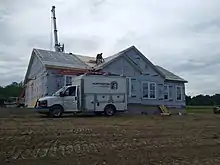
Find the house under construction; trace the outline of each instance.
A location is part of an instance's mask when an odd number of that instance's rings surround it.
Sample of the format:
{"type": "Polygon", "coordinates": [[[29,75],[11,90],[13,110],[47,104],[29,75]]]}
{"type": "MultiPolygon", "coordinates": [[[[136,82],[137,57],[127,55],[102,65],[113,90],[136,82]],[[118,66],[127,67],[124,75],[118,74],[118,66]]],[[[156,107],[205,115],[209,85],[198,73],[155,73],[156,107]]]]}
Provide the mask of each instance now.
{"type": "MultiPolygon", "coordinates": [[[[25,90],[24,94],[25,98],[25,104],[29,107],[33,107],[38,99],[43,96],[47,96],[52,94],[64,85],[70,85],[74,76],[93,71],[94,72],[104,73],[106,72],[119,75],[123,74],[127,77],[128,89],[128,101],[129,105],[147,105],[149,113],[154,113],[157,106],[164,105],[173,109],[177,112],[184,111],[185,109],[185,84],[187,81],[171,72],[159,66],[155,65],[150,61],[134,46],[125,49],[120,52],[106,58],[102,58],[102,53],[96,55],[96,57],[91,57],[64,52],[64,45],[58,44],[58,39],[56,22],[55,11],[55,7],[52,7],[54,29],[55,51],[46,50],[34,48],[32,52],[24,82],[25,84],[25,90]]],[[[133,111],[138,111],[136,107],[133,111]]]]}

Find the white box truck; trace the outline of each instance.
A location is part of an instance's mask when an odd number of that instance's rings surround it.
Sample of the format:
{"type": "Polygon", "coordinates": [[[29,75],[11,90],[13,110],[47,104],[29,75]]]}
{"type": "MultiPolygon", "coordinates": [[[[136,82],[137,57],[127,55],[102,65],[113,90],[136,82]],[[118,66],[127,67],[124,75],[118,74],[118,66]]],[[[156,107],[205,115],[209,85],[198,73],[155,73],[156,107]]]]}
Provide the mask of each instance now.
{"type": "Polygon", "coordinates": [[[63,113],[90,113],[92,112],[98,114],[103,113],[108,116],[112,116],[115,113],[121,111],[127,111],[127,81],[126,77],[120,76],[105,75],[83,74],[85,75],[76,76],[73,80],[72,85],[63,87],[51,96],[47,96],[39,99],[36,104],[36,108],[39,113],[45,113],[52,117],[61,117],[63,113]]]}

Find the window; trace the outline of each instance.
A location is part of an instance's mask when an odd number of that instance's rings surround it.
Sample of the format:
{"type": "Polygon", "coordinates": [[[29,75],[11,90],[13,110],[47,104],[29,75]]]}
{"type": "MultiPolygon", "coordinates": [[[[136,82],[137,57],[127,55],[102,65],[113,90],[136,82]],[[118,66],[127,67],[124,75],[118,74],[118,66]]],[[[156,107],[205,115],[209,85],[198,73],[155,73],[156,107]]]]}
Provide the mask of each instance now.
{"type": "Polygon", "coordinates": [[[64,79],[64,84],[65,86],[72,85],[72,76],[65,76],[64,79]]]}
{"type": "Polygon", "coordinates": [[[135,83],[136,85],[136,80],[135,79],[131,79],[131,96],[135,96],[136,90],[135,83]]]}
{"type": "Polygon", "coordinates": [[[150,98],[154,99],[155,97],[156,99],[156,84],[154,83],[149,83],[150,87],[150,98]]]}
{"type": "Polygon", "coordinates": [[[73,87],[69,87],[65,92],[64,95],[67,96],[75,96],[76,94],[76,86],[71,86],[73,87]]]}
{"type": "Polygon", "coordinates": [[[148,83],[144,82],[143,82],[142,86],[143,90],[143,98],[148,98],[149,95],[147,94],[149,93],[148,88],[148,83]]]}
{"type": "Polygon", "coordinates": [[[128,81],[128,96],[130,97],[135,96],[135,86],[136,80],[131,78],[132,77],[127,77],[128,81]]]}
{"type": "Polygon", "coordinates": [[[156,83],[148,82],[143,82],[142,85],[143,98],[146,99],[155,99],[156,97],[156,83]]]}
{"type": "Polygon", "coordinates": [[[112,81],[114,82],[111,82],[111,89],[115,90],[118,89],[118,83],[116,81],[112,81]]]}
{"type": "Polygon", "coordinates": [[[169,86],[168,85],[164,85],[164,100],[168,100],[169,98],[169,86]]]}
{"type": "Polygon", "coordinates": [[[182,99],[182,87],[180,86],[176,86],[176,99],[177,101],[181,101],[182,99]]]}
{"type": "Polygon", "coordinates": [[[169,86],[169,99],[172,100],[173,99],[172,96],[173,98],[172,93],[172,86],[169,86]]]}
{"type": "Polygon", "coordinates": [[[166,85],[164,85],[164,100],[172,100],[172,86],[166,85]]]}

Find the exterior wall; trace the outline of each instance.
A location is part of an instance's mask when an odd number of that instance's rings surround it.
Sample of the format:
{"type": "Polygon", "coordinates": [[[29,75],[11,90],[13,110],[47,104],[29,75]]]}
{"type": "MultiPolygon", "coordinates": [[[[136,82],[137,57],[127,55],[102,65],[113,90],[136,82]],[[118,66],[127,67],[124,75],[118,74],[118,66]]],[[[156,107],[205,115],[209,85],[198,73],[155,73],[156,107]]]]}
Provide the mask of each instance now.
{"type": "Polygon", "coordinates": [[[132,91],[131,89],[131,94],[129,97],[128,102],[131,103],[136,104],[153,105],[159,105],[163,104],[163,100],[161,100],[161,97],[163,97],[163,92],[161,86],[163,86],[164,80],[159,76],[153,76],[154,73],[150,74],[152,75],[141,75],[136,77],[132,77],[131,80],[131,88],[133,87],[132,91]],[[154,99],[147,98],[149,99],[143,98],[143,92],[142,83],[144,82],[152,82],[156,84],[156,98],[154,99]]]}
{"type": "Polygon", "coordinates": [[[107,71],[116,74],[120,74],[124,73],[124,75],[130,78],[130,83],[129,85],[131,90],[127,92],[131,92],[131,94],[128,98],[128,103],[138,103],[150,105],[158,105],[163,104],[163,100],[159,100],[159,98],[163,96],[163,93],[161,93],[159,89],[162,84],[163,87],[164,79],[157,74],[154,70],[149,67],[148,72],[148,74],[144,75],[142,75],[135,69],[134,68],[125,58],[121,57],[114,62],[103,69],[105,71],[107,71]],[[155,98],[157,99],[143,99],[142,96],[142,82],[144,81],[151,82],[155,82],[156,84],[156,96],[159,96],[155,98]]]}
{"type": "Polygon", "coordinates": [[[37,99],[44,95],[44,94],[46,91],[46,84],[47,80],[46,73],[47,75],[45,68],[36,56],[33,56],[33,59],[31,67],[29,73],[28,78],[33,80],[28,81],[27,85],[26,83],[25,96],[25,104],[29,106],[27,107],[34,107],[35,104],[37,99]]]}
{"type": "Polygon", "coordinates": [[[50,69],[46,72],[48,72],[47,90],[47,95],[49,95],[49,96],[56,92],[59,89],[64,86],[64,75],[62,75],[56,72],[58,71],[51,69],[50,69]]]}
{"type": "MultiPolygon", "coordinates": [[[[81,73],[83,73],[86,71],[84,70],[76,70],[60,69],[55,69],[49,68],[51,69],[47,69],[48,74],[47,89],[47,95],[51,95],[57,91],[57,90],[66,85],[68,85],[67,82],[67,81],[66,77],[69,76],[67,77],[72,77],[72,79],[77,75],[81,73]]],[[[72,83],[72,81],[69,82],[72,83]]]]}
{"type": "Polygon", "coordinates": [[[163,84],[166,85],[167,85],[171,88],[171,92],[172,98],[171,96],[168,100],[164,100],[164,105],[165,105],[171,108],[175,108],[173,109],[178,108],[184,107],[186,106],[185,97],[185,84],[183,83],[173,82],[167,81],[163,84]],[[182,96],[181,100],[178,101],[176,98],[177,98],[177,93],[176,88],[177,86],[181,87],[182,92],[181,96],[182,94],[181,98],[182,96]]]}
{"type": "MultiPolygon", "coordinates": [[[[125,58],[121,57],[111,64],[106,67],[102,70],[117,74],[122,74],[122,73],[129,78],[129,83],[128,94],[129,92],[128,103],[130,104],[147,105],[149,110],[150,105],[152,111],[152,107],[153,106],[155,107],[153,111],[150,112],[156,113],[155,112],[159,110],[156,106],[160,105],[164,105],[175,111],[177,107],[180,111],[182,108],[184,112],[185,106],[185,87],[184,83],[181,83],[169,81],[165,81],[163,77],[162,77],[152,68],[152,64],[146,60],[143,59],[139,54],[139,53],[132,49],[130,51],[126,52],[125,56],[127,56],[132,60],[141,68],[143,75],[142,75],[136,70],[134,68],[125,58]],[[143,98],[143,90],[142,83],[144,82],[152,82],[156,84],[156,99],[147,99],[143,98]],[[171,92],[170,92],[173,98],[170,100],[164,100],[164,85],[167,85],[172,87],[171,92]],[[176,86],[181,86],[182,92],[182,100],[177,102],[176,98],[176,86]]],[[[134,108],[128,108],[132,110],[134,108]]],[[[128,106],[131,107],[136,107],[134,106],[128,106]]]]}
{"type": "MultiPolygon", "coordinates": [[[[153,100],[142,100],[140,96],[138,97],[141,99],[134,100],[134,98],[131,102],[131,98],[128,107],[128,114],[136,115],[141,114],[150,115],[159,114],[161,113],[159,109],[158,105],[163,105],[167,106],[171,114],[177,114],[182,113],[180,114],[184,114],[186,113],[185,90],[185,84],[183,83],[165,82],[164,85],[172,86],[171,87],[172,99],[165,100],[164,97],[164,90],[163,92],[161,96],[162,97],[158,97],[157,95],[157,99],[153,100]],[[182,87],[183,92],[182,93],[182,99],[181,101],[177,101],[176,98],[176,86],[178,86],[182,87]],[[161,101],[160,98],[164,98],[161,101]]],[[[158,86],[157,87],[158,89],[158,86]]],[[[158,95],[158,92],[157,93],[158,95]]]]}
{"type": "Polygon", "coordinates": [[[140,75],[140,72],[138,70],[134,69],[134,68],[124,57],[120,57],[112,63],[108,65],[104,68],[103,67],[103,71],[112,72],[110,73],[117,74],[125,74],[123,75],[131,77],[135,76],[140,75]]]}
{"type": "Polygon", "coordinates": [[[126,56],[128,57],[139,66],[142,71],[143,74],[152,74],[152,73],[156,75],[158,75],[158,73],[156,73],[152,67],[150,61],[149,64],[147,60],[142,58],[138,52],[133,49],[132,49],[130,50],[127,52],[126,51],[126,56]]]}

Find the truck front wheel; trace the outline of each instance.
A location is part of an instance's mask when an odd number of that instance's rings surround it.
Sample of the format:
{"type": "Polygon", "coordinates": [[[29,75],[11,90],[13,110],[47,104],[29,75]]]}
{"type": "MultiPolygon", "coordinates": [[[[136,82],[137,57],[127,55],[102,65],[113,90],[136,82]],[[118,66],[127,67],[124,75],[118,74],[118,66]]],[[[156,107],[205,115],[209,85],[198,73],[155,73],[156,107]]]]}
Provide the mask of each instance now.
{"type": "Polygon", "coordinates": [[[104,112],[106,116],[113,116],[115,112],[115,107],[113,105],[109,105],[105,107],[104,112]]]}
{"type": "Polygon", "coordinates": [[[61,117],[63,112],[63,108],[60,106],[55,106],[51,107],[51,108],[49,112],[49,116],[53,118],[53,117],[56,118],[61,117]]]}

